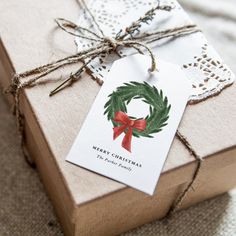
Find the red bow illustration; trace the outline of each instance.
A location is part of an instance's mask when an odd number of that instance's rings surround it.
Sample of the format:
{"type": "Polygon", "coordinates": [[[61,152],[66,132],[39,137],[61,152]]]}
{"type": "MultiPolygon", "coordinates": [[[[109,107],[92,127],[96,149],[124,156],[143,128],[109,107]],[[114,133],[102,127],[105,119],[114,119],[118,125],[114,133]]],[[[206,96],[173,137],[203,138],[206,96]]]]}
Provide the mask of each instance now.
{"type": "Polygon", "coordinates": [[[113,130],[114,131],[113,136],[113,140],[114,140],[122,133],[127,129],[128,129],[123,139],[122,143],[122,147],[131,152],[131,142],[133,129],[137,129],[139,131],[144,131],[146,127],[146,121],[145,119],[139,120],[131,120],[124,112],[120,111],[119,111],[117,112],[116,112],[113,120],[118,123],[122,125],[120,126],[114,127],[113,130]]]}

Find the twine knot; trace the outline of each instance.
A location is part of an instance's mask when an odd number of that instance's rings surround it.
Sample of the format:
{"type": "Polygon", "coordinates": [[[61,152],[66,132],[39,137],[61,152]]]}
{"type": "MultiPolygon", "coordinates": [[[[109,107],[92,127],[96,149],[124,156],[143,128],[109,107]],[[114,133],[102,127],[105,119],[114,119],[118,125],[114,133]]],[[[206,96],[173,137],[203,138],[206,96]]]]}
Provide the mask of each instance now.
{"type": "Polygon", "coordinates": [[[115,39],[116,38],[108,37],[104,37],[104,43],[108,43],[109,45],[110,46],[111,46],[113,51],[115,51],[116,50],[118,46],[122,45],[122,42],[115,39]]]}

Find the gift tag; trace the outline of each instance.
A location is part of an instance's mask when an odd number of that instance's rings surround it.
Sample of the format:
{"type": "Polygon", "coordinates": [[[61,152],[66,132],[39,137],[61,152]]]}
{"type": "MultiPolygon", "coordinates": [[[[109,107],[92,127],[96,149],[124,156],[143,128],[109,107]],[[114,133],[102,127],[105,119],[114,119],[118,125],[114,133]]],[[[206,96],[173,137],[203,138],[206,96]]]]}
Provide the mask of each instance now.
{"type": "Polygon", "coordinates": [[[185,109],[191,90],[190,84],[181,69],[177,66],[163,61],[157,60],[158,71],[151,73],[147,72],[150,64],[150,57],[138,54],[115,61],[102,88],[97,96],[93,105],[68,155],[66,160],[80,166],[128,185],[149,194],[153,194],[156,185],[178,126],[185,109]]]}

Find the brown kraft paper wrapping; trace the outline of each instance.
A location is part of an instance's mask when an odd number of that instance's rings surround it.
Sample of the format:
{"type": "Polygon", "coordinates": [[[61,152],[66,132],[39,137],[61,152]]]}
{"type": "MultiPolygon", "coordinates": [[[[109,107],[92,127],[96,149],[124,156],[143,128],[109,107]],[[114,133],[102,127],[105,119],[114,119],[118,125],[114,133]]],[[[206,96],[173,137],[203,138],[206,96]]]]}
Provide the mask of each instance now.
{"type": "MultiPolygon", "coordinates": [[[[55,73],[49,77],[50,83],[43,83],[33,88],[25,89],[21,97],[21,111],[25,114],[26,124],[26,140],[29,151],[35,159],[42,179],[55,207],[67,235],[91,235],[95,232],[99,235],[112,235],[117,234],[165,215],[174,200],[192,178],[196,167],[196,162],[179,140],[175,139],[171,148],[154,196],[151,197],[121,184],[66,162],[65,158],[100,88],[88,75],[84,75],[82,79],[57,95],[49,98],[48,94],[57,85],[54,81],[71,72],[72,66],[55,73]]],[[[73,38],[57,29],[53,20],[59,16],[73,21],[77,20],[79,7],[76,1],[52,0],[45,2],[37,0],[26,0],[20,3],[10,0],[2,0],[0,4],[0,9],[4,9],[0,15],[0,33],[1,37],[0,58],[1,83],[5,88],[10,82],[13,72],[19,73],[24,71],[71,54],[76,51],[73,38]]],[[[235,148],[236,140],[236,102],[234,98],[236,87],[232,85],[217,96],[195,105],[188,106],[180,126],[179,130],[188,140],[199,156],[205,159],[204,164],[193,192],[189,193],[182,207],[186,207],[195,203],[226,191],[236,185],[236,175],[234,169],[236,165],[236,152],[235,148]]]]}

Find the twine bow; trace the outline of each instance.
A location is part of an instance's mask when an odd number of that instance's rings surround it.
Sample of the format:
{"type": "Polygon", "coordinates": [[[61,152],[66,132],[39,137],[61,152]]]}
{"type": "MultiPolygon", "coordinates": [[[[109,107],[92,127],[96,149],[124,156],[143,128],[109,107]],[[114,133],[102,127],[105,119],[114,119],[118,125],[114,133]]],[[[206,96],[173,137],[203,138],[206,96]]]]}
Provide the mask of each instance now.
{"type": "MultiPolygon", "coordinates": [[[[151,66],[149,70],[152,72],[157,69],[156,60],[154,55],[148,44],[161,39],[171,37],[178,37],[198,32],[200,31],[195,24],[191,24],[160,31],[148,32],[141,33],[140,30],[142,24],[147,24],[154,19],[157,10],[166,11],[171,11],[173,7],[166,5],[158,5],[145,13],[144,15],[134,22],[124,30],[119,31],[114,38],[107,37],[97,23],[93,15],[83,0],[80,0],[86,10],[90,15],[91,19],[93,19],[94,26],[97,26],[97,31],[93,31],[90,29],[76,24],[68,20],[61,18],[55,20],[59,28],[68,33],[79,38],[86,39],[93,43],[93,46],[85,50],[80,51],[75,54],[50,63],[16,75],[13,78],[12,84],[8,92],[10,92],[17,96],[21,88],[33,86],[40,80],[45,78],[48,75],[62,67],[81,62],[85,63],[76,72],[71,74],[67,79],[52,91],[49,96],[53,95],[80,78],[81,74],[90,62],[102,54],[108,55],[114,52],[120,56],[117,50],[120,47],[133,48],[139,53],[143,54],[143,50],[145,50],[149,53],[151,60],[151,66]],[[22,81],[24,78],[28,78],[28,80],[22,81]]],[[[104,82],[98,79],[97,81],[100,85],[104,82]]]]}

